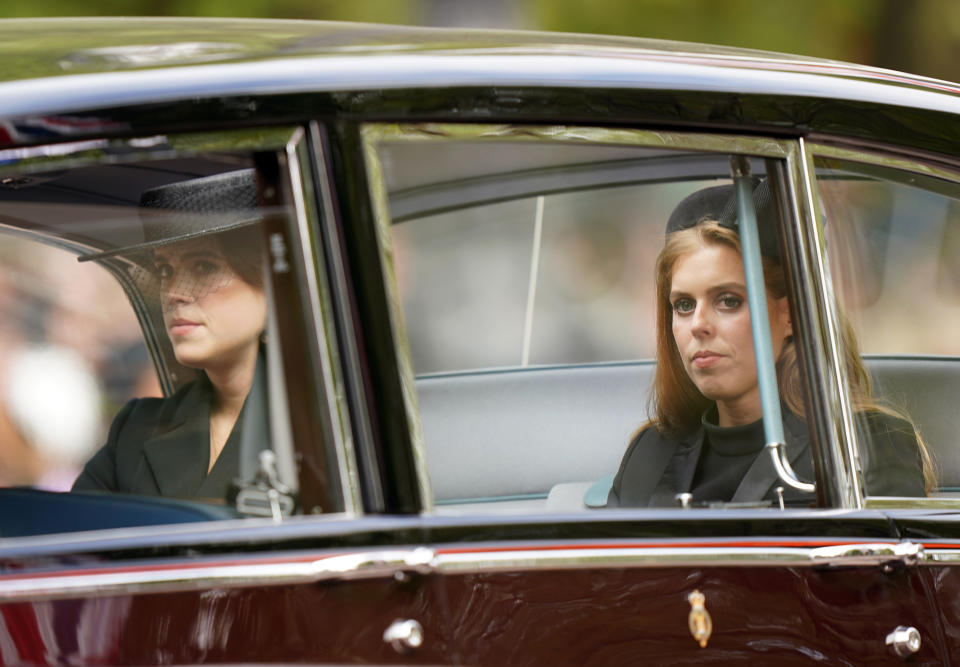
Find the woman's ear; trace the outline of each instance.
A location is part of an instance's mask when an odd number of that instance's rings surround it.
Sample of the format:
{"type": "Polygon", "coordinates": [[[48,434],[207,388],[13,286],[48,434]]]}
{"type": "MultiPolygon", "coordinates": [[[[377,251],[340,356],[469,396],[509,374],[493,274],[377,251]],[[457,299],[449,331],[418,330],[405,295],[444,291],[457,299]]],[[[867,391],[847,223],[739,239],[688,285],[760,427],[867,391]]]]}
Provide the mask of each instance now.
{"type": "Polygon", "coordinates": [[[776,316],[784,332],[784,337],[793,336],[792,321],[788,300],[785,296],[784,298],[776,299],[776,316]]]}

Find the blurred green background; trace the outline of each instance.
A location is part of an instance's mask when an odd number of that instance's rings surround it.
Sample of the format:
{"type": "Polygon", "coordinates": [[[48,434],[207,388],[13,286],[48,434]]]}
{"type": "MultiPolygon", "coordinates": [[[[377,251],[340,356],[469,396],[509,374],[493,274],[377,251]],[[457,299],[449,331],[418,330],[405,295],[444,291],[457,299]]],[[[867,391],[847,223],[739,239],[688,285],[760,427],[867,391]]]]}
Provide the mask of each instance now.
{"type": "Polygon", "coordinates": [[[556,31],[604,33],[722,44],[823,57],[891,68],[951,80],[960,80],[960,0],[271,0],[86,0],[0,0],[0,17],[59,16],[220,16],[322,19],[447,26],[536,29],[556,31]]]}

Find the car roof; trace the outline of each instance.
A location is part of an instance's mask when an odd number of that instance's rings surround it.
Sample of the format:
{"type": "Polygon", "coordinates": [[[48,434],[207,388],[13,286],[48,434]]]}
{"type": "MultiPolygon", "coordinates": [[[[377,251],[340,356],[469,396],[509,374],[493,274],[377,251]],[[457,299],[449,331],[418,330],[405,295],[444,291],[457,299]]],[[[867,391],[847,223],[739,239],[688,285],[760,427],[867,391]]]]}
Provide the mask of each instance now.
{"type": "Polygon", "coordinates": [[[83,18],[75,19],[12,19],[0,21],[0,56],[6,64],[0,76],[0,116],[12,117],[167,101],[184,97],[461,86],[577,87],[692,90],[815,97],[960,112],[960,87],[948,82],[848,63],[727,47],[645,39],[542,32],[477,30],[288,20],[177,18],[83,18]]]}

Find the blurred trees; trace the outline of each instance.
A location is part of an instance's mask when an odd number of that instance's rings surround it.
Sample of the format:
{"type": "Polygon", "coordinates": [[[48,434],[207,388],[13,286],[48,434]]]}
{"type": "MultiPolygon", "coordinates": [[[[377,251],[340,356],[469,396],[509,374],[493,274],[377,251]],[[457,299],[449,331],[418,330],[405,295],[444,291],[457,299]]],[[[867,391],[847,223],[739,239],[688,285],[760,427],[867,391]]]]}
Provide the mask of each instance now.
{"type": "Polygon", "coordinates": [[[720,44],[822,57],[890,68],[956,81],[960,78],[960,3],[955,0],[728,0],[529,0],[529,21],[541,29],[628,35],[720,44]]]}
{"type": "Polygon", "coordinates": [[[357,0],[117,0],[1,0],[0,17],[26,16],[115,15],[144,16],[219,16],[321,19],[440,25],[472,25],[497,28],[508,26],[571,32],[587,32],[712,43],[822,57],[892,68],[952,80],[960,80],[960,3],[956,0],[357,0]]]}
{"type": "Polygon", "coordinates": [[[81,4],[75,0],[1,0],[0,5],[0,17],[79,16],[183,16],[246,17],[341,20],[392,23],[413,23],[416,19],[417,0],[288,0],[89,0],[81,4]]]}

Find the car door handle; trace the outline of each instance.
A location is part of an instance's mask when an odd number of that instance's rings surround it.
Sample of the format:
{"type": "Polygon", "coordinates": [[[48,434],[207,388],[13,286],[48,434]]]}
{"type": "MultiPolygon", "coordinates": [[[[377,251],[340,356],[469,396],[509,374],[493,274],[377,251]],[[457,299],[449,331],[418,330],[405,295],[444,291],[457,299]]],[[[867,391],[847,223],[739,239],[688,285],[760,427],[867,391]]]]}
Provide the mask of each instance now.
{"type": "Polygon", "coordinates": [[[422,646],[424,639],[424,633],[423,628],[419,622],[415,620],[409,619],[407,620],[396,620],[387,628],[383,634],[383,640],[392,646],[397,653],[403,654],[408,653],[422,646]]]}
{"type": "Polygon", "coordinates": [[[898,566],[911,567],[917,565],[924,557],[924,547],[920,544],[908,541],[893,543],[854,543],[819,547],[812,550],[810,557],[815,566],[836,567],[877,566],[889,571],[898,566]]]}

